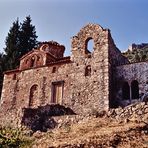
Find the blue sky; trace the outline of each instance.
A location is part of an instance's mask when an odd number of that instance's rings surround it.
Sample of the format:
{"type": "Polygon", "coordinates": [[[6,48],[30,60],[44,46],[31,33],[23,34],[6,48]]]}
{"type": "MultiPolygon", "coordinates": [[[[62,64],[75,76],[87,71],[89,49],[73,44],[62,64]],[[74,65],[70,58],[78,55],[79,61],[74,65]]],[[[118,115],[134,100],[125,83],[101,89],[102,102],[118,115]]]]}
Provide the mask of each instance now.
{"type": "Polygon", "coordinates": [[[5,46],[4,42],[6,37],[9,30],[12,25],[13,21],[15,21],[18,16],[21,23],[24,20],[26,16],[30,15],[32,19],[32,23],[36,26],[36,30],[38,37],[38,41],[45,41],[54,40],[66,46],[66,55],[70,55],[71,43],[71,37],[75,35],[80,29],[88,23],[95,23],[99,24],[104,28],[110,28],[112,36],[118,48],[123,51],[128,48],[131,43],[144,43],[148,42],[148,0],[0,0],[0,47],[1,51],[5,46]]]}

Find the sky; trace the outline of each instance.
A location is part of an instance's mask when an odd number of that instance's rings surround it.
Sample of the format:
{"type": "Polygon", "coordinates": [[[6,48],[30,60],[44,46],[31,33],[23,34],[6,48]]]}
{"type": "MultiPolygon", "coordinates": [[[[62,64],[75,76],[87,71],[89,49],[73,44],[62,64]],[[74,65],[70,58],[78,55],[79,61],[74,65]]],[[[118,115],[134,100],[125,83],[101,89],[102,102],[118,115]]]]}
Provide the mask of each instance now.
{"type": "Polygon", "coordinates": [[[38,38],[39,41],[48,41],[52,40],[56,41],[61,44],[65,45],[66,49],[65,55],[70,55],[71,47],[71,38],[78,33],[80,29],[89,23],[93,23],[101,25],[103,28],[107,28],[111,30],[112,36],[117,47],[122,51],[126,50],[133,42],[137,44],[142,43],[148,43],[148,0],[0,0],[0,48],[2,53],[5,46],[5,40],[9,30],[13,23],[18,17],[20,22],[23,22],[26,16],[30,15],[32,19],[32,24],[35,25],[38,38]]]}

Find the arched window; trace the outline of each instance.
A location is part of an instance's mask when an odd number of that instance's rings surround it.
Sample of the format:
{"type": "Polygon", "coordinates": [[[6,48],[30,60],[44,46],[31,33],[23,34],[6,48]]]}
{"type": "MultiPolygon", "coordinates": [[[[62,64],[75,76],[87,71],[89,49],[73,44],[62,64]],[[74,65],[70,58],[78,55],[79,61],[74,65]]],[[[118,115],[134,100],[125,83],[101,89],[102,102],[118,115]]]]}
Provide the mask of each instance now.
{"type": "Polygon", "coordinates": [[[91,53],[93,51],[94,43],[93,39],[92,38],[88,38],[85,43],[85,53],[88,54],[86,53],[91,53]]]}
{"type": "Polygon", "coordinates": [[[32,86],[30,90],[29,103],[29,107],[33,107],[38,105],[38,84],[37,86],[36,84],[32,86]]]}
{"type": "Polygon", "coordinates": [[[52,69],[52,73],[55,73],[56,71],[56,67],[53,67],[52,69]]]}
{"type": "Polygon", "coordinates": [[[130,99],[139,99],[139,86],[138,81],[134,80],[131,82],[131,88],[132,98],[130,99]]]}
{"type": "Polygon", "coordinates": [[[130,100],[130,88],[128,82],[124,82],[122,88],[122,98],[125,100],[130,100]]]}
{"type": "Polygon", "coordinates": [[[89,64],[87,67],[86,65],[85,72],[85,76],[91,76],[91,66],[89,64]]]}
{"type": "Polygon", "coordinates": [[[34,67],[35,65],[35,59],[36,58],[32,57],[30,63],[30,67],[34,67]]]}

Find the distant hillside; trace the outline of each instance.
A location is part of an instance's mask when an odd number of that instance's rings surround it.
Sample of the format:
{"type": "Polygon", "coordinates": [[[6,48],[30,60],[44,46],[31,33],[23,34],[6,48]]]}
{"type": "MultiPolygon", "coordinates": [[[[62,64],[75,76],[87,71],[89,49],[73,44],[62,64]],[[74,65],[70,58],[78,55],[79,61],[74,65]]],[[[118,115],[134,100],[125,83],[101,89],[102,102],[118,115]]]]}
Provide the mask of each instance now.
{"type": "Polygon", "coordinates": [[[144,43],[140,44],[133,44],[129,47],[127,51],[123,53],[122,54],[129,59],[130,62],[137,62],[144,61],[148,60],[148,43],[144,43]]]}

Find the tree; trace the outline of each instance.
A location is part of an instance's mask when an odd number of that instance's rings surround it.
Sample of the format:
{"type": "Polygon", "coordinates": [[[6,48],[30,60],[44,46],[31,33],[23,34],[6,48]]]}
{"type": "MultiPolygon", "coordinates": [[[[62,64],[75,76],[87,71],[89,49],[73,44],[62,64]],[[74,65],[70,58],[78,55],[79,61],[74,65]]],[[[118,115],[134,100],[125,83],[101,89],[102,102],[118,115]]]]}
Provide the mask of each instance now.
{"type": "Polygon", "coordinates": [[[6,47],[4,48],[5,54],[6,55],[2,58],[6,58],[2,61],[4,62],[3,64],[5,65],[5,69],[3,70],[8,70],[16,68],[16,67],[19,63],[19,57],[20,41],[20,28],[19,21],[18,19],[14,22],[13,23],[13,24],[9,31],[8,36],[7,35],[5,43],[6,47]]]}
{"type": "Polygon", "coordinates": [[[13,23],[12,27],[10,29],[7,37],[5,42],[6,46],[4,49],[5,53],[5,60],[3,61],[6,61],[5,66],[5,70],[9,70],[14,69],[18,66],[19,66],[19,59],[25,54],[31,50],[35,47],[36,47],[38,42],[37,43],[37,38],[35,28],[36,27],[32,25],[31,22],[32,21],[30,16],[27,16],[25,20],[20,24],[18,19],[14,22],[13,23]]]}
{"type": "Polygon", "coordinates": [[[32,25],[31,22],[32,21],[30,16],[27,16],[23,23],[19,23],[19,19],[17,17],[17,20],[13,22],[12,27],[10,27],[10,29],[6,38],[5,43],[6,47],[4,49],[5,53],[4,54],[0,53],[0,94],[1,92],[3,80],[3,72],[9,70],[17,68],[18,65],[19,67],[19,59],[25,54],[31,50],[35,47],[36,47],[38,42],[37,43],[37,38],[35,28],[36,27],[32,25]]]}
{"type": "Polygon", "coordinates": [[[37,38],[35,28],[36,27],[32,25],[31,22],[32,21],[30,16],[27,16],[23,23],[21,24],[20,37],[20,46],[21,44],[20,50],[21,54],[20,52],[20,56],[22,56],[31,50],[35,47],[36,47],[38,42],[37,43],[37,38]]]}

